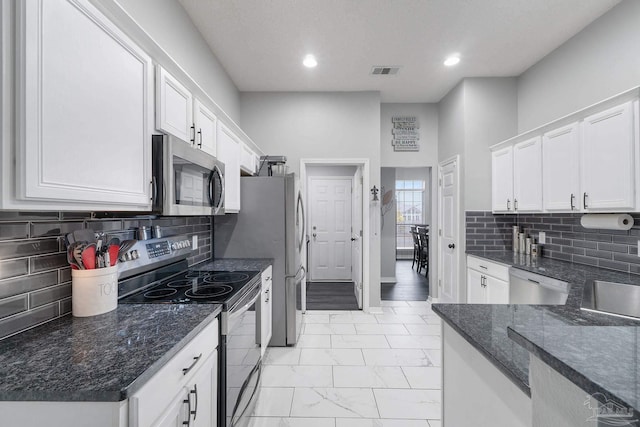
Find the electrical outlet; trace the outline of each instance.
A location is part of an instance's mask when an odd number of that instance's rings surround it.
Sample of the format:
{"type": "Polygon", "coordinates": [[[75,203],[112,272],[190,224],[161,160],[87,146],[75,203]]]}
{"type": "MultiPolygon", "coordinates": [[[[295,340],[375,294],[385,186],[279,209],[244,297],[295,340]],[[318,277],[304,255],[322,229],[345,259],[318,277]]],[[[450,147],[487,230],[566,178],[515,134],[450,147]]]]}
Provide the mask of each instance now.
{"type": "Polygon", "coordinates": [[[192,236],[192,250],[194,250],[198,249],[198,239],[197,235],[193,235],[195,236],[192,236]]]}
{"type": "Polygon", "coordinates": [[[544,232],[539,232],[538,237],[538,243],[541,244],[545,244],[546,242],[546,233],[544,232]]]}

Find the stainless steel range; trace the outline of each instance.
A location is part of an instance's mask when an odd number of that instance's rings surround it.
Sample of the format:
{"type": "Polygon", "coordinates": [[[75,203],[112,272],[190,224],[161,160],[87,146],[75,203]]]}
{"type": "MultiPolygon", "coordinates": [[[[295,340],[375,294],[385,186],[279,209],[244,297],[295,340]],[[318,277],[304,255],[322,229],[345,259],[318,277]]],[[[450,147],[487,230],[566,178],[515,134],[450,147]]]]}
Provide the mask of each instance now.
{"type": "Polygon", "coordinates": [[[220,326],[218,404],[218,426],[246,426],[254,404],[261,376],[261,360],[260,327],[257,313],[261,292],[261,279],[259,271],[211,271],[201,269],[207,262],[189,267],[185,258],[191,254],[191,242],[184,235],[138,242],[129,252],[129,261],[120,262],[119,304],[200,304],[215,303],[223,305],[220,326]]]}

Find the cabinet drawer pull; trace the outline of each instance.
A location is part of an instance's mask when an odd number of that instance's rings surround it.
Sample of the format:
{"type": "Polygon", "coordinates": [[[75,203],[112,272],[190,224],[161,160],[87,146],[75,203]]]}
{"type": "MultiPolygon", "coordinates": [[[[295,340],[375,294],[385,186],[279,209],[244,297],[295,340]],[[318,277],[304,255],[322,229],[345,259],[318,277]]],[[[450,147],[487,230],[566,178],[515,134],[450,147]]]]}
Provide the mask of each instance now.
{"type": "Polygon", "coordinates": [[[182,369],[183,373],[183,375],[185,375],[190,371],[192,370],[194,366],[195,366],[202,356],[202,354],[201,352],[198,356],[193,358],[193,362],[192,363],[188,368],[184,368],[182,369]]]}
{"type": "Polygon", "coordinates": [[[518,209],[518,203],[517,199],[514,199],[514,211],[517,211],[518,209]]]}
{"type": "Polygon", "coordinates": [[[507,199],[507,211],[510,211],[510,199],[507,199]]]}
{"type": "Polygon", "coordinates": [[[573,210],[575,209],[575,203],[574,205],[575,195],[572,193],[571,192],[570,199],[570,209],[573,210]]]}
{"type": "Polygon", "coordinates": [[[196,135],[195,129],[195,125],[193,125],[190,127],[192,136],[190,139],[191,144],[192,142],[192,145],[195,145],[195,139],[196,135]]]}
{"type": "Polygon", "coordinates": [[[489,268],[485,267],[487,266],[479,265],[479,267],[485,269],[485,270],[489,268]]]}
{"type": "Polygon", "coordinates": [[[585,191],[583,194],[583,205],[585,209],[588,208],[587,201],[588,194],[585,191]]]}
{"type": "Polygon", "coordinates": [[[197,133],[198,133],[200,142],[198,144],[199,148],[202,148],[203,140],[202,134],[202,130],[200,128],[197,133]]]}
{"type": "Polygon", "coordinates": [[[195,395],[195,406],[193,411],[190,411],[190,414],[193,415],[193,419],[194,421],[196,420],[198,405],[198,397],[197,386],[198,385],[194,384],[194,389],[190,391],[190,393],[195,395]]]}
{"type": "Polygon", "coordinates": [[[182,424],[187,426],[188,427],[190,426],[191,422],[191,412],[192,414],[191,407],[191,403],[190,396],[188,393],[187,396],[185,400],[182,402],[187,404],[187,420],[182,422],[182,424]]]}

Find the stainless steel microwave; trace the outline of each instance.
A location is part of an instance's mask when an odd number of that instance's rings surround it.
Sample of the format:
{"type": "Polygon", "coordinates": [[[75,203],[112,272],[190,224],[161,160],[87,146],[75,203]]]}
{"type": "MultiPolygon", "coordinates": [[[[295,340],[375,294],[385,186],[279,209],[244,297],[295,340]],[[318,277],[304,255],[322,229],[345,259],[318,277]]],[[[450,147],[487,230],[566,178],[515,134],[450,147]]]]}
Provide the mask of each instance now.
{"type": "Polygon", "coordinates": [[[191,216],[220,215],[224,214],[224,164],[209,154],[171,136],[159,135],[153,135],[152,139],[153,201],[153,212],[158,214],[176,216],[191,216]]]}

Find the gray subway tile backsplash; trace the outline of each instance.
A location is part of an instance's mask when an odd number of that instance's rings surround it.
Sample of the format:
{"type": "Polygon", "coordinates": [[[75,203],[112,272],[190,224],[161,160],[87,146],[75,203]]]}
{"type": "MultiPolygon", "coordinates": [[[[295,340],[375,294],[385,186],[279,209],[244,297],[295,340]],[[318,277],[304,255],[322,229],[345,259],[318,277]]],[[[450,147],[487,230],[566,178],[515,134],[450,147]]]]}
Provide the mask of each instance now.
{"type": "Polygon", "coordinates": [[[62,316],[71,313],[71,271],[67,263],[63,235],[77,229],[90,228],[96,231],[104,231],[109,238],[117,237],[122,240],[135,238],[135,229],[141,225],[160,226],[164,236],[183,234],[190,236],[197,235],[199,247],[188,260],[190,265],[210,259],[212,255],[212,217],[179,217],[129,216],[120,215],[104,219],[96,219],[87,212],[10,212],[0,211],[0,339],[62,316]]]}
{"type": "Polygon", "coordinates": [[[466,250],[497,251],[512,250],[512,225],[518,225],[522,229],[527,229],[532,236],[536,238],[540,231],[544,231],[548,239],[542,250],[543,256],[582,264],[602,267],[630,273],[640,274],[640,257],[638,257],[638,240],[640,240],[640,214],[633,214],[635,226],[628,231],[618,230],[586,229],[580,225],[581,214],[576,213],[546,214],[495,215],[487,211],[468,211],[466,215],[466,250]]]}

